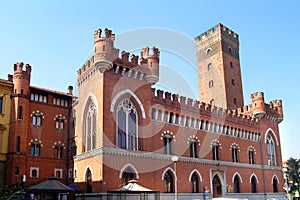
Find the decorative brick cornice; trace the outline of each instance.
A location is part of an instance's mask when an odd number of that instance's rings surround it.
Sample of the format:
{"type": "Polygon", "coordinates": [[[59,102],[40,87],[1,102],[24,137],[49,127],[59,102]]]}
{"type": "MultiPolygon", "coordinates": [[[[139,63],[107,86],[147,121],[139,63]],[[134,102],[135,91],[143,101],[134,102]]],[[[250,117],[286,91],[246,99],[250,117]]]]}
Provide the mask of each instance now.
{"type": "MultiPolygon", "coordinates": [[[[76,156],[74,158],[74,162],[78,161],[83,160],[87,158],[104,155],[121,156],[128,157],[143,158],[155,160],[159,160],[168,161],[172,162],[172,156],[174,155],[168,155],[154,152],[134,151],[128,151],[123,149],[108,147],[101,147],[76,156]]],[[[214,160],[198,158],[186,157],[180,156],[178,162],[194,163],[199,164],[203,164],[214,165],[220,167],[224,166],[233,167],[245,168],[260,169],[262,168],[262,165],[257,164],[239,163],[230,162],[226,161],[214,160]]],[[[265,169],[276,170],[281,170],[281,166],[264,166],[265,169]]]]}

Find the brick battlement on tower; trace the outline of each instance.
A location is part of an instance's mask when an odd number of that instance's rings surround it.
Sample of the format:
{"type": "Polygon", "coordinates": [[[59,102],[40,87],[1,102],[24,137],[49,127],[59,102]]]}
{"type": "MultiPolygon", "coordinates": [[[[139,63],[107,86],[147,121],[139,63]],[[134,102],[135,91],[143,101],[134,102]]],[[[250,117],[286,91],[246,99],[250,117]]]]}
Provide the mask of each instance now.
{"type": "Polygon", "coordinates": [[[237,41],[239,40],[239,36],[233,31],[220,23],[215,26],[211,28],[207,31],[196,37],[195,36],[195,41],[199,41],[204,40],[210,38],[215,35],[221,35],[221,33],[232,39],[236,40],[237,41]]]}
{"type": "Polygon", "coordinates": [[[103,37],[102,33],[102,29],[97,29],[94,34],[94,54],[78,69],[77,74],[77,80],[79,86],[84,83],[87,79],[97,72],[99,71],[103,73],[112,69],[114,69],[115,74],[127,75],[128,77],[132,76],[141,80],[145,80],[149,84],[151,85],[159,81],[159,61],[160,53],[158,48],[153,47],[151,53],[149,47],[143,48],[141,52],[141,57],[139,60],[139,56],[123,51],[122,50],[120,58],[119,56],[119,49],[115,49],[114,44],[115,36],[110,29],[105,29],[105,33],[103,37]]]}

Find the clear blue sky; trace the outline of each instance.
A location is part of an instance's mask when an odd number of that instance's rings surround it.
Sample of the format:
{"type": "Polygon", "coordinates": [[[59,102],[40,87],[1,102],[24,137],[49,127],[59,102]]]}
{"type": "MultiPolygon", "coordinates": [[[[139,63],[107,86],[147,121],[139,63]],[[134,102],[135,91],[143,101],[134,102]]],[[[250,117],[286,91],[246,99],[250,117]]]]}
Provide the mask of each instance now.
{"type": "Polygon", "coordinates": [[[195,52],[190,45],[195,37],[220,22],[240,35],[240,54],[245,104],[250,104],[250,95],[257,91],[264,91],[266,103],[274,99],[282,99],[285,119],[280,125],[283,159],[287,159],[291,156],[300,159],[299,144],[299,136],[300,132],[297,127],[299,120],[297,116],[300,112],[299,99],[299,78],[300,16],[299,11],[300,1],[263,1],[259,0],[245,1],[206,0],[182,1],[161,0],[157,1],[64,1],[56,0],[48,1],[26,0],[2,0],[0,4],[0,78],[6,79],[8,74],[13,72],[13,64],[20,60],[33,66],[31,84],[37,86],[62,91],[67,91],[67,85],[76,85],[76,71],[91,54],[93,47],[93,34],[95,29],[109,27],[117,36],[116,43],[121,50],[133,51],[135,47],[139,49],[141,40],[147,46],[157,45],[160,49],[159,30],[165,34],[170,33],[170,38],[165,35],[161,38],[167,41],[167,44],[162,44],[161,59],[162,69],[175,69],[179,76],[183,76],[192,86],[193,95],[176,89],[175,84],[167,86],[165,82],[160,84],[178,93],[198,98],[197,89],[197,77],[194,65],[196,58],[195,52]],[[125,38],[138,33],[148,33],[154,30],[154,34],[150,34],[149,38],[137,37],[128,43],[117,40],[123,36],[125,38]],[[182,37],[189,43],[182,49],[177,37],[182,37]],[[131,42],[137,46],[130,46],[131,42]]]}

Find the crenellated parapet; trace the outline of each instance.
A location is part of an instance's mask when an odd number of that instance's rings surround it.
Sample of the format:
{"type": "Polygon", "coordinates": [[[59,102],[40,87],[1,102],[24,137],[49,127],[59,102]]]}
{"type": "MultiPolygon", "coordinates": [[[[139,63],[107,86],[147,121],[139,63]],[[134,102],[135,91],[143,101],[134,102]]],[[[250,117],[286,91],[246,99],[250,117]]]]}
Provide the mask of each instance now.
{"type": "Polygon", "coordinates": [[[28,64],[25,65],[25,70],[23,70],[24,64],[23,62],[19,62],[14,64],[14,75],[13,73],[14,90],[15,94],[27,95],[29,92],[30,80],[31,74],[32,67],[28,64]]]}
{"type": "Polygon", "coordinates": [[[152,54],[150,54],[149,49],[149,47],[145,47],[147,48],[143,48],[141,54],[141,64],[146,70],[146,74],[145,79],[147,82],[148,83],[152,85],[153,84],[157,83],[159,79],[159,64],[160,52],[158,48],[154,47],[152,49],[152,54]]]}
{"type": "Polygon", "coordinates": [[[265,109],[264,94],[263,92],[256,92],[251,95],[252,104],[251,105],[251,111],[253,115],[259,118],[260,117],[264,115],[265,115],[266,111],[265,109]]]}
{"type": "Polygon", "coordinates": [[[220,36],[221,32],[222,33],[235,40],[238,41],[239,37],[238,34],[233,31],[220,23],[215,26],[211,28],[207,31],[196,37],[195,36],[195,41],[199,41],[208,39],[216,35],[220,36]]]}
{"type": "Polygon", "coordinates": [[[176,94],[172,94],[169,92],[165,92],[161,90],[157,90],[153,88],[152,90],[153,94],[152,100],[154,101],[154,105],[160,105],[158,106],[153,106],[151,115],[153,120],[161,123],[170,124],[181,127],[186,128],[194,129],[217,134],[221,134],[233,137],[255,141],[260,141],[261,137],[259,130],[259,126],[255,117],[249,115],[245,115],[242,113],[243,109],[248,109],[248,107],[234,110],[225,109],[202,102],[181,96],[180,97],[176,94]]]}
{"type": "Polygon", "coordinates": [[[119,49],[114,48],[114,44],[115,36],[112,32],[112,31],[106,28],[104,31],[104,35],[102,37],[102,30],[100,29],[96,30],[94,34],[94,59],[95,65],[100,72],[102,73],[112,68],[112,62],[117,58],[118,58],[119,53],[119,49]]]}
{"type": "Polygon", "coordinates": [[[153,100],[157,103],[171,109],[175,112],[179,111],[179,109],[181,113],[189,113],[191,118],[194,113],[210,116],[214,115],[217,119],[220,115],[223,119],[224,117],[228,120],[238,120],[242,124],[254,124],[258,121],[255,117],[244,113],[249,110],[249,106],[245,106],[241,108],[233,110],[221,108],[222,107],[213,106],[204,102],[202,102],[176,94],[172,94],[169,92],[165,92],[161,90],[152,88],[153,96],[153,100]]]}
{"type": "Polygon", "coordinates": [[[32,67],[28,64],[25,65],[25,69],[23,72],[24,63],[22,62],[18,62],[14,64],[14,74],[22,74],[23,76],[30,77],[32,68],[30,68],[32,67]]]}
{"type": "Polygon", "coordinates": [[[262,92],[256,92],[251,95],[251,98],[252,102],[249,106],[248,109],[243,112],[246,114],[251,115],[259,119],[259,118],[264,117],[271,120],[276,121],[279,123],[283,120],[283,114],[282,105],[282,101],[280,100],[271,100],[269,104],[265,103],[264,97],[264,93],[262,92]]]}
{"type": "MultiPolygon", "coordinates": [[[[237,44],[239,43],[239,38],[238,34],[233,31],[220,23],[206,31],[198,36],[194,38],[196,45],[196,50],[202,52],[200,51],[205,50],[210,46],[219,41],[223,39],[229,38],[237,44]]],[[[235,45],[233,46],[237,46],[239,45],[235,45]]]]}
{"type": "Polygon", "coordinates": [[[127,76],[128,78],[132,78],[145,81],[151,85],[156,83],[159,79],[159,61],[160,53],[158,48],[153,47],[151,53],[149,47],[143,48],[141,52],[141,58],[138,56],[122,50],[120,57],[119,56],[119,49],[114,48],[114,44],[115,36],[111,30],[105,29],[104,31],[104,35],[102,35],[102,29],[97,29],[94,34],[94,52],[90,59],[85,62],[80,68],[77,72],[77,78],[78,86],[80,86],[96,73],[98,72],[103,73],[108,71],[112,69],[117,74],[121,74],[121,76],[127,76]]]}

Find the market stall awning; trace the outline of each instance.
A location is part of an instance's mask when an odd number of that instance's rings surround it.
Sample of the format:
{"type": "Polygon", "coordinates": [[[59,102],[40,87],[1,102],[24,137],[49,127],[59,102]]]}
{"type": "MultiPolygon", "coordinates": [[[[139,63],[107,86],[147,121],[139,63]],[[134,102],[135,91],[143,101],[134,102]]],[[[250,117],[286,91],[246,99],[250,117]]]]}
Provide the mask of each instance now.
{"type": "Polygon", "coordinates": [[[29,187],[29,190],[36,191],[54,192],[58,193],[61,192],[69,192],[74,191],[73,189],[67,186],[62,183],[55,177],[50,177],[50,178],[36,185],[29,187]]]}

